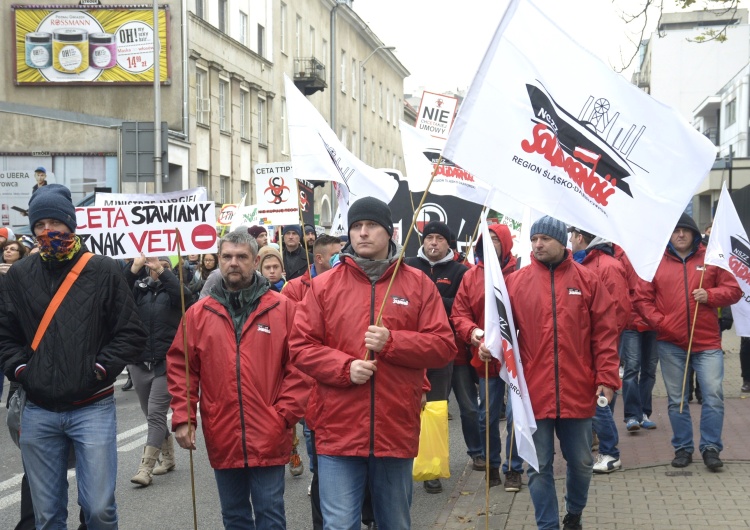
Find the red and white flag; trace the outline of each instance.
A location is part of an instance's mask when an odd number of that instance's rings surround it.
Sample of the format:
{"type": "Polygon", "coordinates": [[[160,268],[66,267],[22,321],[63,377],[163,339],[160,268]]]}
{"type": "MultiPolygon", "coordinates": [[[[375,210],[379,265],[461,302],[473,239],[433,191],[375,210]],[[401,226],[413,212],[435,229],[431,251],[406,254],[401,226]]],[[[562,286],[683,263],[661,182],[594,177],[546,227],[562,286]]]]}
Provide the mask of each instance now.
{"type": "Polygon", "coordinates": [[[652,279],[676,222],[715,159],[716,147],[704,136],[697,132],[675,111],[648,96],[572,40],[530,0],[511,0],[458,114],[443,152],[448,158],[482,180],[535,209],[622,245],[639,275],[648,280],[652,279]]]}
{"type": "Polygon", "coordinates": [[[537,471],[539,467],[533,436],[537,428],[533,411],[524,376],[509,297],[495,249],[492,242],[486,219],[483,217],[481,221],[482,238],[484,255],[485,303],[485,345],[494,357],[502,362],[500,377],[507,383],[512,407],[515,438],[519,456],[537,471]]]}
{"type": "Polygon", "coordinates": [[[730,195],[724,182],[719,199],[705,256],[705,264],[718,266],[732,273],[735,277],[744,294],[737,304],[731,306],[735,329],[737,336],[750,336],[750,241],[738,215],[730,195]]]}

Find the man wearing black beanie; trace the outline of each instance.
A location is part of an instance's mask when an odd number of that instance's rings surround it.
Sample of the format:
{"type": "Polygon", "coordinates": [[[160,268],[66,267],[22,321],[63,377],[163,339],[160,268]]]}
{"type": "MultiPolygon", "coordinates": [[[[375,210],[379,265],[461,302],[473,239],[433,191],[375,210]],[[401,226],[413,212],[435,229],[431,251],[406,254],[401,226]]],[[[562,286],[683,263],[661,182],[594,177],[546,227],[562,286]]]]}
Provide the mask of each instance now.
{"type": "Polygon", "coordinates": [[[0,363],[6,377],[22,386],[28,399],[21,421],[22,436],[20,442],[24,465],[33,498],[36,525],[46,528],[67,528],[67,471],[62,463],[67,460],[69,445],[75,448],[79,500],[88,528],[115,529],[118,523],[115,495],[117,468],[116,422],[113,392],[115,379],[127,364],[138,362],[146,344],[146,335],[137,313],[133,297],[119,266],[109,257],[91,255],[76,233],[76,215],[69,190],[62,185],[50,184],[38,189],[31,197],[28,213],[30,224],[40,246],[40,252],[21,260],[9,270],[5,286],[7,303],[0,303],[0,363]],[[81,269],[51,318],[39,341],[35,337],[59,287],[80,264],[81,269]]]}
{"type": "Polygon", "coordinates": [[[419,271],[407,265],[401,265],[393,278],[398,258],[398,246],[392,242],[393,224],[388,204],[367,196],[352,203],[348,213],[350,243],[341,252],[341,264],[313,280],[312,287],[299,307],[290,339],[290,355],[295,366],[317,380],[309,401],[307,419],[314,425],[321,506],[325,526],[352,528],[360,526],[365,484],[369,483],[376,524],[381,528],[410,528],[413,459],[419,450],[419,417],[425,369],[443,367],[455,357],[456,346],[440,296],[432,281],[419,271]],[[386,295],[392,276],[394,283],[386,295]],[[377,320],[382,305],[382,321],[377,320]]]}

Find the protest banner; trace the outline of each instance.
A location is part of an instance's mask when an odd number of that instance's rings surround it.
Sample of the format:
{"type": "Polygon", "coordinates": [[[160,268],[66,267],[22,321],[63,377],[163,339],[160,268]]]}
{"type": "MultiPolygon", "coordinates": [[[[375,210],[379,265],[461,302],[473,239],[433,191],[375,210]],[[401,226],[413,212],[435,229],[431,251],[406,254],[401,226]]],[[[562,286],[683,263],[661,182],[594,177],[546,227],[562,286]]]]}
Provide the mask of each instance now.
{"type": "Polygon", "coordinates": [[[205,187],[197,187],[186,190],[182,190],[157,194],[110,193],[96,192],[94,206],[100,207],[139,204],[194,202],[208,201],[207,191],[205,187]]]}
{"type": "Polygon", "coordinates": [[[443,140],[447,139],[451,127],[455,116],[455,112],[458,104],[458,98],[451,96],[424,91],[422,97],[416,121],[416,129],[429,133],[432,136],[443,140]]]}

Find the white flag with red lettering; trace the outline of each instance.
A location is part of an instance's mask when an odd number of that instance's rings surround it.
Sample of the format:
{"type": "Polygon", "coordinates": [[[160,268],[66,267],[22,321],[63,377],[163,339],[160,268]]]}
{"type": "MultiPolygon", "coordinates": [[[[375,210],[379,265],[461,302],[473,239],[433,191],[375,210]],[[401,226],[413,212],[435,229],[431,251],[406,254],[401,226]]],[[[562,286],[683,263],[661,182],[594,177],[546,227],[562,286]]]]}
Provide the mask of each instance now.
{"type": "Polygon", "coordinates": [[[492,242],[486,219],[483,217],[481,221],[482,238],[484,255],[485,303],[485,345],[494,357],[501,361],[502,365],[500,376],[508,384],[508,394],[511,401],[515,438],[518,454],[522,458],[538,471],[538,461],[533,436],[537,428],[533,411],[524,376],[509,297],[495,249],[492,242]]]}
{"type": "Polygon", "coordinates": [[[677,112],[651,98],[572,40],[530,0],[510,1],[456,119],[442,154],[472,174],[526,205],[621,245],[641,278],[652,279],[676,222],[715,159],[716,147],[705,137],[691,127],[677,112]]]}
{"type": "Polygon", "coordinates": [[[705,264],[718,266],[732,273],[735,277],[743,293],[743,297],[735,304],[731,306],[735,329],[737,336],[750,336],[750,241],[738,215],[730,195],[724,182],[720,195],[705,256],[705,264]]]}

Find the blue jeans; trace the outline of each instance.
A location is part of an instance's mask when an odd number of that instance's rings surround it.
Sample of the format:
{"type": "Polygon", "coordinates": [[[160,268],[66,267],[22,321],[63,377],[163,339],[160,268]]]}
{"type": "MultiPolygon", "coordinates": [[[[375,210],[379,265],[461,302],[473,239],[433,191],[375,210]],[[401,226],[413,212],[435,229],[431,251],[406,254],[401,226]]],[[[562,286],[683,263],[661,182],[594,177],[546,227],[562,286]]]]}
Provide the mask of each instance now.
{"type": "MultiPolygon", "coordinates": [[[[501,407],[503,407],[505,395],[505,382],[499,377],[491,377],[488,382],[489,396],[489,453],[484,456],[489,462],[491,468],[499,469],[501,464],[501,444],[499,427],[500,423],[501,407]]],[[[479,430],[482,442],[483,444],[486,439],[486,413],[487,409],[485,401],[485,385],[487,381],[485,378],[479,378],[479,430]]]]}
{"type": "Polygon", "coordinates": [[[378,457],[354,457],[317,455],[317,461],[321,507],[324,523],[324,530],[360,530],[362,509],[366,483],[370,489],[375,520],[379,528],[391,530],[407,530],[411,528],[410,512],[413,482],[412,477],[413,459],[378,457]]]}
{"type": "Polygon", "coordinates": [[[620,347],[620,354],[624,367],[622,386],[624,413],[624,421],[631,419],[642,421],[643,414],[650,416],[652,412],[652,391],[655,383],[656,373],[659,356],[656,344],[657,333],[653,331],[640,332],[633,330],[625,330],[621,336],[620,347]]]}
{"type": "Polygon", "coordinates": [[[303,417],[300,421],[303,427],[303,435],[304,435],[307,452],[309,463],[309,470],[311,473],[315,473],[315,463],[313,457],[314,450],[312,436],[312,431],[308,427],[304,418],[303,417]]]}
{"type": "Polygon", "coordinates": [[[271,529],[284,530],[286,526],[284,503],[284,479],[285,465],[262,467],[250,467],[231,469],[214,469],[220,500],[224,528],[230,530],[262,530],[271,529]]]}
{"type": "Polygon", "coordinates": [[[474,368],[469,365],[453,365],[452,387],[460,412],[462,431],[468,454],[472,458],[483,455],[483,445],[479,430],[478,413],[477,390],[472,374],[474,368]]]}
{"type": "Polygon", "coordinates": [[[619,459],[620,453],[617,446],[619,442],[619,437],[612,410],[610,405],[602,407],[596,405],[596,413],[592,420],[593,424],[593,429],[596,433],[599,439],[599,447],[598,452],[603,455],[608,455],[619,459]]]}
{"type": "Polygon", "coordinates": [[[506,442],[506,459],[502,465],[502,471],[505,475],[509,470],[509,461],[510,463],[510,470],[523,474],[523,460],[518,454],[514,432],[512,435],[513,425],[513,415],[511,401],[509,398],[506,407],[507,418],[506,423],[506,431],[507,435],[506,442]]]}
{"type": "Polygon", "coordinates": [[[593,465],[593,457],[591,452],[592,434],[592,419],[536,419],[537,429],[533,436],[539,464],[539,473],[529,466],[528,470],[530,495],[534,505],[536,521],[539,529],[560,529],[558,505],[553,472],[554,454],[555,449],[553,435],[555,431],[560,442],[561,452],[567,463],[566,490],[565,497],[567,512],[580,515],[586,506],[593,465]]]}
{"type": "Polygon", "coordinates": [[[23,460],[32,495],[36,527],[45,530],[67,530],[68,481],[67,476],[67,465],[69,448],[72,443],[76,457],[76,470],[78,490],[78,502],[83,510],[87,527],[91,530],[118,529],[118,520],[115,492],[117,468],[116,415],[115,398],[111,396],[82,408],[65,412],[51,412],[28,401],[22,417],[22,435],[20,441],[23,460]]]}
{"type": "MultiPolygon", "coordinates": [[[[723,427],[724,411],[723,390],[722,385],[724,373],[723,356],[721,349],[691,352],[690,365],[695,371],[703,396],[703,403],[701,409],[699,452],[703,453],[709,447],[721,452],[723,448],[721,437],[723,427]]],[[[668,405],[669,417],[673,432],[672,443],[675,451],[683,449],[692,454],[694,450],[692,423],[687,397],[689,388],[686,383],[684,395],[680,396],[684,373],[687,352],[669,342],[658,341],[657,345],[662,368],[662,372],[668,396],[668,405]],[[683,413],[679,412],[681,401],[683,405],[683,413]]]]}

